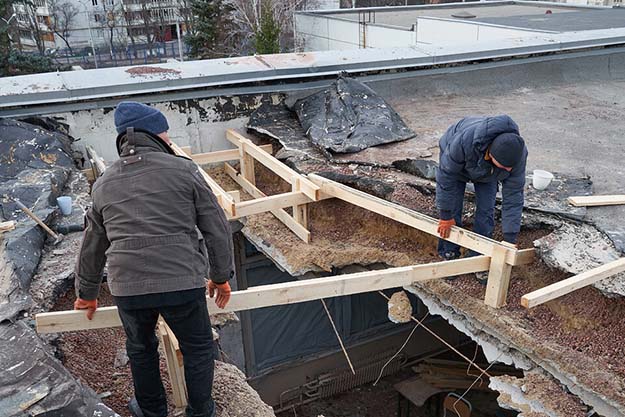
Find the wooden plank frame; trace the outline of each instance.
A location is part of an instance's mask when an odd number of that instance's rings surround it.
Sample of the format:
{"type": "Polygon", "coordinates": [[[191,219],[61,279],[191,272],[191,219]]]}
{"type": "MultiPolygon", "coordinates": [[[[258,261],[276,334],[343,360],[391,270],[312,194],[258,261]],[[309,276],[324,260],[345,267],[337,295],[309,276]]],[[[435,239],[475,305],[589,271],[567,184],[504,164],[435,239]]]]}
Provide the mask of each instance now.
{"type": "Polygon", "coordinates": [[[271,155],[272,145],[257,145],[241,134],[229,129],[226,133],[229,140],[238,148],[229,150],[193,155],[189,147],[180,147],[174,144],[172,146],[176,154],[190,157],[196,164],[225,162],[226,172],[249,194],[255,199],[241,202],[238,196],[226,191],[202,169],[200,171],[212,191],[216,194],[219,204],[226,212],[229,219],[235,219],[255,214],[271,212],[284,224],[306,243],[310,243],[310,234],[307,228],[307,203],[319,200],[319,187],[279,161],[271,155]],[[288,181],[292,186],[292,191],[285,193],[269,196],[264,195],[256,188],[254,166],[255,160],[264,165],[281,177],[288,181]],[[241,172],[237,172],[226,161],[239,160],[241,172]],[[283,209],[287,207],[294,207],[292,216],[283,209]]]}
{"type": "MultiPolygon", "coordinates": [[[[512,245],[503,242],[499,242],[459,227],[453,226],[448,240],[474,251],[492,258],[485,300],[486,304],[492,307],[499,308],[505,304],[512,266],[532,262],[534,249],[520,251],[512,245]]],[[[322,195],[337,198],[438,237],[438,220],[428,216],[344,185],[315,174],[311,174],[306,177],[320,187],[322,195]]]]}
{"type": "MultiPolygon", "coordinates": [[[[284,209],[280,208],[270,210],[270,212],[297,236],[306,243],[310,243],[311,235],[307,228],[300,224],[290,215],[284,210],[284,209]]],[[[226,163],[224,165],[226,173],[236,182],[241,186],[243,190],[257,199],[265,197],[267,196],[263,193],[250,182],[237,172],[232,166],[226,163]]]]}
{"type": "MultiPolygon", "coordinates": [[[[298,303],[308,301],[407,286],[416,282],[442,278],[489,270],[491,260],[484,255],[456,260],[362,272],[321,278],[317,278],[251,287],[245,290],[231,292],[231,299],[225,309],[218,309],[213,300],[207,297],[208,310],[210,314],[239,311],[272,306],[298,303]]],[[[92,320],[88,320],[84,311],[76,310],[52,312],[37,314],[35,318],[38,333],[48,333],[84,330],[122,326],[116,307],[103,307],[97,309],[92,320]]]]}

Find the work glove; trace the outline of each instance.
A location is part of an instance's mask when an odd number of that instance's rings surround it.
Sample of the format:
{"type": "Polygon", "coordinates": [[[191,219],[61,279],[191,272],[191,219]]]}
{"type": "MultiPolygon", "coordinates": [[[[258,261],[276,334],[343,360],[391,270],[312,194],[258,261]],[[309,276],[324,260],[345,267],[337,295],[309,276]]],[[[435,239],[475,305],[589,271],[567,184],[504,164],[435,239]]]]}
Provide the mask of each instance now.
{"type": "Polygon", "coordinates": [[[448,220],[444,220],[440,219],[439,222],[437,231],[440,237],[444,239],[445,239],[449,238],[451,230],[452,227],[456,224],[454,219],[453,218],[448,220]]]}
{"type": "Polygon", "coordinates": [[[216,295],[215,303],[219,308],[223,309],[228,303],[230,299],[231,294],[231,290],[230,286],[228,282],[222,283],[215,283],[211,280],[208,280],[209,297],[212,298],[216,295]]]}
{"type": "Polygon", "coordinates": [[[94,314],[97,308],[97,300],[86,300],[79,298],[74,302],[74,310],[87,310],[86,315],[88,320],[92,320],[94,314]]]}

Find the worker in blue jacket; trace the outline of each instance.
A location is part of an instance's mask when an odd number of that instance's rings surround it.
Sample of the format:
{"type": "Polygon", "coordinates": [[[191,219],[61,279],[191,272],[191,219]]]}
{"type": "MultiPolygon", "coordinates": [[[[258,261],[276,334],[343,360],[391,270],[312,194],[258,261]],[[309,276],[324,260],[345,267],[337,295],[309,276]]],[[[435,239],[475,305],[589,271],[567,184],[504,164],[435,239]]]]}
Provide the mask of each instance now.
{"type": "Polygon", "coordinates": [[[520,228],[524,196],[526,161],[528,152],[516,123],[507,114],[491,117],[466,117],[450,127],[440,140],[440,161],[436,176],[437,187],[436,194],[436,202],[440,215],[438,230],[440,237],[438,248],[439,255],[447,260],[458,258],[460,254],[460,246],[444,239],[449,237],[452,226],[462,226],[463,203],[466,183],[473,182],[475,190],[475,202],[476,206],[473,231],[483,236],[492,237],[495,224],[494,213],[498,184],[502,183],[502,221],[503,237],[506,242],[516,244],[520,228]]]}

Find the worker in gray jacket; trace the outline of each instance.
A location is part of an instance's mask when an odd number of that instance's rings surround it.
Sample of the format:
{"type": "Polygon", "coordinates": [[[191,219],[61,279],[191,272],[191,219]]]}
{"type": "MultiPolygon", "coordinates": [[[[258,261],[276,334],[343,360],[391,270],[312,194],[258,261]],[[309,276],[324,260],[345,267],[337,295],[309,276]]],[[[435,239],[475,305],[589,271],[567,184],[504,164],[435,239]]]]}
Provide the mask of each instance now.
{"type": "Polygon", "coordinates": [[[516,244],[521,224],[521,217],[524,201],[525,172],[528,152],[516,123],[507,115],[489,117],[465,117],[450,127],[440,140],[440,161],[436,176],[436,204],[440,214],[438,230],[440,237],[438,251],[441,257],[447,260],[458,258],[461,250],[458,245],[447,240],[454,225],[462,226],[463,206],[466,184],[471,181],[474,185],[476,207],[473,228],[475,232],[487,237],[492,237],[495,225],[494,212],[498,187],[501,183],[502,195],[502,227],[504,240],[510,243],[516,244]]]}
{"type": "Polygon", "coordinates": [[[175,155],[169,145],[167,120],[161,112],[151,107],[135,102],[121,102],[116,109],[114,116],[117,133],[117,147],[120,157],[95,183],[92,190],[92,205],[86,216],[86,229],[75,272],[77,297],[75,309],[86,309],[89,320],[95,315],[104,266],[108,262],[108,287],[114,298],[127,338],[126,346],[134,382],[135,396],[128,405],[134,416],[167,417],[166,395],[160,378],[158,344],[155,329],[160,314],[178,339],[183,356],[188,398],[187,417],[214,417],[215,407],[211,395],[214,367],[214,347],[205,294],[207,285],[211,298],[216,294],[216,304],[223,309],[231,297],[228,281],[234,276],[232,236],[228,222],[214,195],[191,160],[175,155]],[[198,239],[198,228],[204,239],[198,239]]]}

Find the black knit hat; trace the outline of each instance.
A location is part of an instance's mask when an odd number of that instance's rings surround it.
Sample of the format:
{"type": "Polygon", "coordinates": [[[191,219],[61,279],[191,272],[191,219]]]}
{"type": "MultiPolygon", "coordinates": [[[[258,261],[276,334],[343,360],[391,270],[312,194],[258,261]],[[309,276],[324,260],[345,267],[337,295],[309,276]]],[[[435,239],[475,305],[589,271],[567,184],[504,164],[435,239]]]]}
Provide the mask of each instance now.
{"type": "Polygon", "coordinates": [[[524,141],[519,135],[512,133],[505,133],[496,137],[492,143],[490,149],[490,155],[498,162],[505,167],[511,168],[517,165],[523,157],[524,141]]]}
{"type": "Polygon", "coordinates": [[[168,131],[169,128],[166,117],[157,109],[138,102],[125,101],[118,104],[114,113],[114,118],[117,134],[125,132],[128,127],[131,127],[149,132],[155,135],[168,131]]]}

